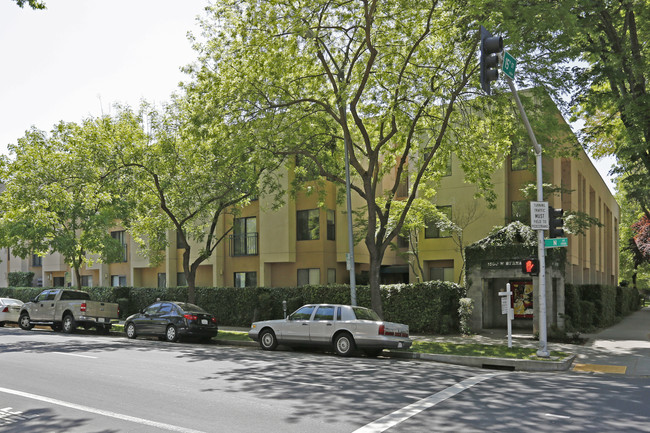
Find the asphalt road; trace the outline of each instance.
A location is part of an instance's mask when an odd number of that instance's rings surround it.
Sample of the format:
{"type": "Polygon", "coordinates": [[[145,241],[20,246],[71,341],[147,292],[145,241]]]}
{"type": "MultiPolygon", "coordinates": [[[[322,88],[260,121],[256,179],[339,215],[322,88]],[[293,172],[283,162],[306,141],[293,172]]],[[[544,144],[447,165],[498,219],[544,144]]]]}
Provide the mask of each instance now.
{"type": "Polygon", "coordinates": [[[167,342],[90,334],[65,335],[45,330],[23,331],[17,328],[0,328],[0,432],[250,432],[343,432],[376,433],[380,432],[481,431],[597,432],[650,431],[650,379],[617,375],[562,373],[524,373],[482,370],[423,361],[357,358],[346,359],[318,352],[288,351],[264,352],[255,348],[167,342]]]}

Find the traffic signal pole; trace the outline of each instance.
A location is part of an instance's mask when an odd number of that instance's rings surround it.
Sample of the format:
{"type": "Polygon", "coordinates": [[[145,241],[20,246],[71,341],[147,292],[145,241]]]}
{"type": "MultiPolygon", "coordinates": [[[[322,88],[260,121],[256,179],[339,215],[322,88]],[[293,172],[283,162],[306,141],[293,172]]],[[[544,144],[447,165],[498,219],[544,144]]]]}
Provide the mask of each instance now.
{"type": "MultiPolygon", "coordinates": [[[[549,357],[549,353],[547,345],[546,295],[546,280],[545,257],[544,229],[537,229],[538,235],[539,284],[539,341],[540,345],[536,355],[542,357],[549,357]]],[[[510,87],[513,96],[533,145],[536,156],[537,188],[537,201],[540,202],[544,201],[543,192],[542,165],[542,148],[538,143],[519,97],[515,84],[512,79],[506,76],[506,80],[510,87]]]]}

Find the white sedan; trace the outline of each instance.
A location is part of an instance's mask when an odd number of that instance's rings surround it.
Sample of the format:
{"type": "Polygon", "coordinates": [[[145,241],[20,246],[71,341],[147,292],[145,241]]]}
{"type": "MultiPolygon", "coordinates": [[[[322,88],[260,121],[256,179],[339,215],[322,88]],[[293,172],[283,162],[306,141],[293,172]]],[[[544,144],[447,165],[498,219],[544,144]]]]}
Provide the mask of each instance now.
{"type": "Polygon", "coordinates": [[[285,319],[254,322],[248,334],[251,339],[260,343],[261,348],[265,350],[274,350],[278,344],[289,346],[320,346],[326,348],[333,348],[338,355],[349,356],[358,348],[369,356],[378,356],[383,349],[405,349],[411,346],[408,325],[382,321],[374,311],[368,308],[346,305],[324,304],[309,304],[300,308],[285,319]]]}
{"type": "Polygon", "coordinates": [[[23,302],[19,300],[10,298],[0,298],[0,327],[4,326],[6,322],[13,322],[17,323],[19,319],[19,315],[21,307],[23,306],[23,302]]]}

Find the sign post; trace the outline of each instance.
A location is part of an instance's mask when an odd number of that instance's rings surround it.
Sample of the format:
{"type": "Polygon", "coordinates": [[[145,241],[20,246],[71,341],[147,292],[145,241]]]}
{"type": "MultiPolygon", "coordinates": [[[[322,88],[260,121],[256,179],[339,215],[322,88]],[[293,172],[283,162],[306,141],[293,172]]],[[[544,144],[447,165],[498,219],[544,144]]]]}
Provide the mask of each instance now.
{"type": "Polygon", "coordinates": [[[502,297],[501,299],[502,309],[502,314],[507,314],[508,343],[508,347],[511,348],[512,346],[512,321],[514,318],[514,310],[511,306],[512,302],[512,293],[510,283],[506,283],[506,292],[501,292],[497,293],[502,297]]]}

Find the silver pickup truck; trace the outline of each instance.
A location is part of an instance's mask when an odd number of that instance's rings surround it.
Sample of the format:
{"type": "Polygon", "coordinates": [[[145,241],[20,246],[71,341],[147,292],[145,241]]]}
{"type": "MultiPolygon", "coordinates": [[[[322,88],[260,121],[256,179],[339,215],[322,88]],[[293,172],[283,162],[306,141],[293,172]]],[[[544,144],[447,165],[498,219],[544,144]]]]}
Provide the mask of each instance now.
{"type": "Polygon", "coordinates": [[[36,325],[50,325],[53,330],[68,333],[74,332],[79,325],[87,329],[95,327],[98,333],[108,333],[111,327],[111,321],[119,319],[119,311],[118,304],[91,300],[89,294],[83,291],[60,289],[49,289],[41,292],[36,298],[22,306],[19,317],[19,326],[25,330],[30,330],[36,325]]]}

